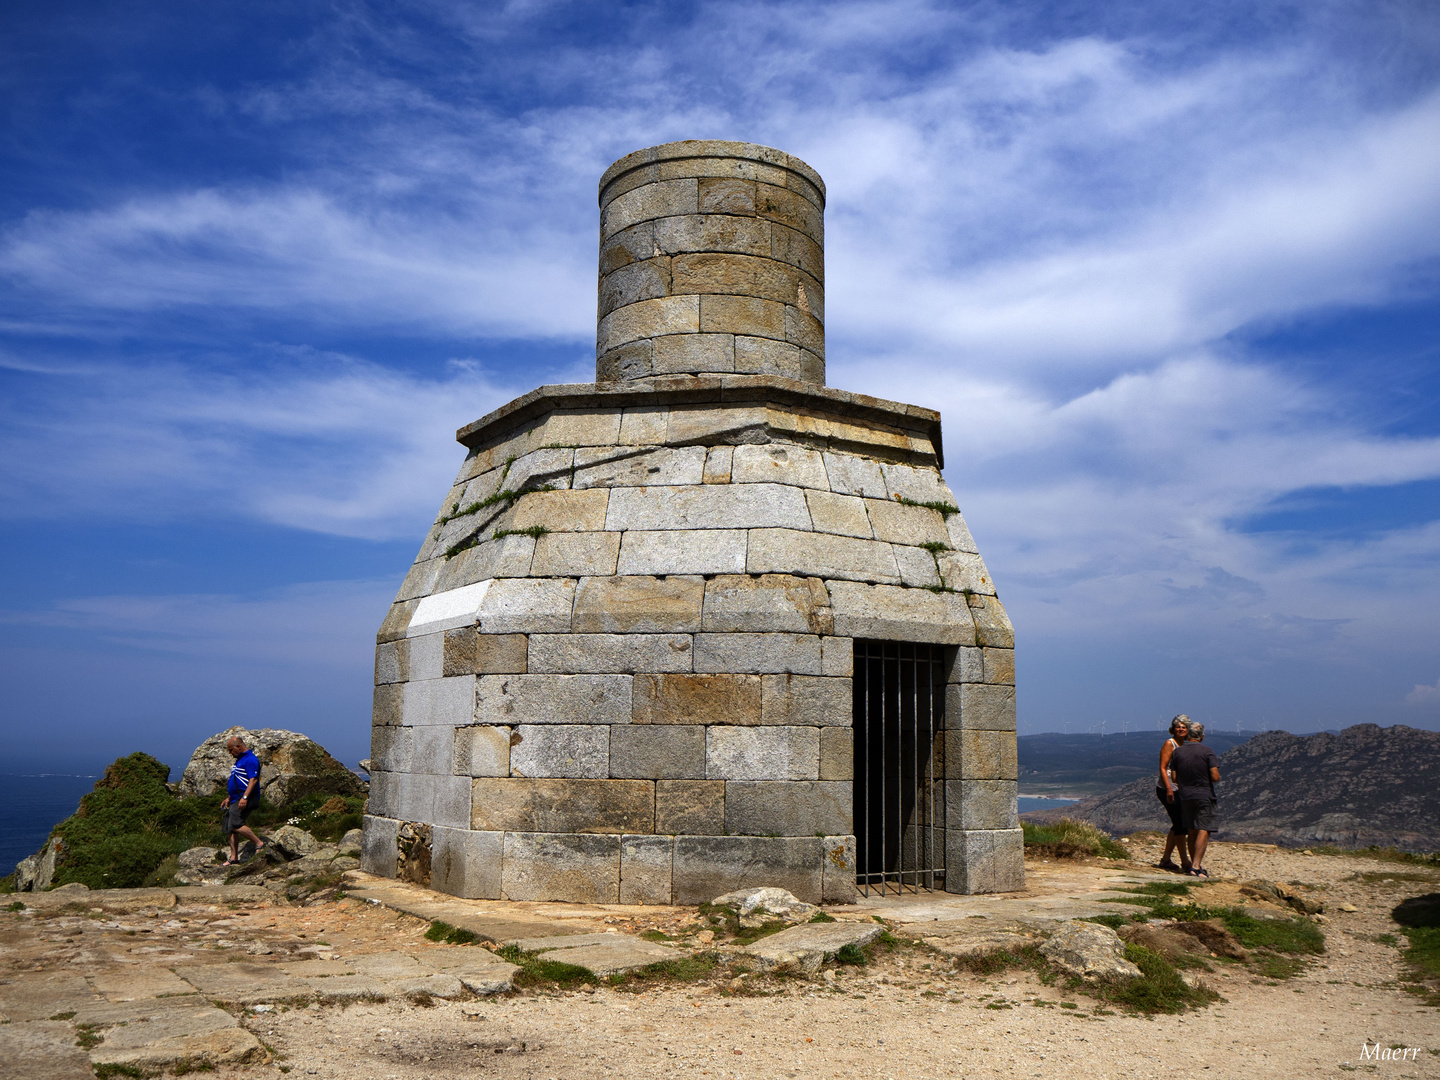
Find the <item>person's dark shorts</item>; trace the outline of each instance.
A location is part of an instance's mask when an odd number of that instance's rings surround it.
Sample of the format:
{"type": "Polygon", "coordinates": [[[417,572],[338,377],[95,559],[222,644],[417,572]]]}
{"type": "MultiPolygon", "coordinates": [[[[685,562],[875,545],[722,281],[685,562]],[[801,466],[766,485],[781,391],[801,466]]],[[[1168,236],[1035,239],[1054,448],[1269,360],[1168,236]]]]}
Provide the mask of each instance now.
{"type": "Polygon", "coordinates": [[[1157,786],[1156,794],[1171,821],[1171,833],[1178,835],[1186,832],[1183,823],[1182,810],[1183,804],[1177,792],[1173,801],[1167,801],[1165,795],[1165,789],[1157,786]]]}
{"type": "Polygon", "coordinates": [[[1213,831],[1216,817],[1216,805],[1214,800],[1206,799],[1199,800],[1186,800],[1183,804],[1183,817],[1186,833],[1199,830],[1213,831]]]}
{"type": "Polygon", "coordinates": [[[236,832],[244,825],[254,807],[248,801],[244,807],[239,806],[237,802],[233,802],[226,808],[223,825],[224,832],[228,834],[236,832]]]}

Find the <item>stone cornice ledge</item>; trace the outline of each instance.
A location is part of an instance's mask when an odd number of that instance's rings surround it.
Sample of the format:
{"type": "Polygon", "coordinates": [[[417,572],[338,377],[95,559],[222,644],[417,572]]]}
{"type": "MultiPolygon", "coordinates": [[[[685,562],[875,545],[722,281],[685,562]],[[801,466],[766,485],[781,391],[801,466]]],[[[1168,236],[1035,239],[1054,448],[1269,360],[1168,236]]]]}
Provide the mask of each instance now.
{"type": "Polygon", "coordinates": [[[543,385],[457,430],[456,440],[471,450],[531,419],[556,410],[611,409],[655,405],[727,404],[752,403],[762,399],[776,404],[822,410],[832,414],[922,433],[932,442],[939,467],[944,465],[939,411],[810,383],[772,376],[676,376],[621,383],[559,384],[543,385]]]}

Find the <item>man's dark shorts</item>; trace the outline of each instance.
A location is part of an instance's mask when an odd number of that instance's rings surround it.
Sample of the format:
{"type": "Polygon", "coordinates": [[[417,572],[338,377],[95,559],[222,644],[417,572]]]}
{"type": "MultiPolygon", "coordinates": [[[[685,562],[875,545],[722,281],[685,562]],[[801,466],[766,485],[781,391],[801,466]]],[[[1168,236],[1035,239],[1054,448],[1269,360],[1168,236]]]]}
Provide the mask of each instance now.
{"type": "Polygon", "coordinates": [[[1156,795],[1164,808],[1171,822],[1171,834],[1182,835],[1185,831],[1182,813],[1183,804],[1177,791],[1173,801],[1167,801],[1165,795],[1165,789],[1157,786],[1156,795]]]}
{"type": "Polygon", "coordinates": [[[234,833],[244,825],[253,808],[252,804],[247,801],[244,807],[239,806],[237,802],[233,802],[226,808],[223,826],[225,834],[234,833]]]}
{"type": "Polygon", "coordinates": [[[1200,800],[1186,800],[1183,804],[1184,831],[1189,832],[1200,830],[1213,831],[1216,817],[1216,805],[1214,800],[1208,799],[1200,800]]]}

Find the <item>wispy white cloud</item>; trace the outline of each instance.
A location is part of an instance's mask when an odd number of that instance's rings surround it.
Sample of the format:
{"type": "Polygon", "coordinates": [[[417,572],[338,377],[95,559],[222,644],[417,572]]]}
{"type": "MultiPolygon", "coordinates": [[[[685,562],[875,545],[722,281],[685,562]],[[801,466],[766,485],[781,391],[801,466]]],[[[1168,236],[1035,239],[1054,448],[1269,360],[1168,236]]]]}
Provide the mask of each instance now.
{"type": "Polygon", "coordinates": [[[179,518],[245,519],[346,536],[386,538],[411,534],[431,519],[465,452],[452,440],[455,429],[530,388],[519,374],[501,382],[460,362],[439,378],[414,376],[350,358],[301,350],[274,358],[282,362],[240,373],[204,373],[174,366],[138,368],[97,364],[49,374],[36,402],[11,405],[1,413],[0,454],[14,465],[0,481],[0,494],[12,518],[68,517],[81,490],[86,513],[114,520],[157,522],[179,518]]]}
{"type": "Polygon", "coordinates": [[[1440,705],[1440,679],[1433,685],[1417,684],[1406,697],[1406,704],[1430,707],[1440,705]]]}

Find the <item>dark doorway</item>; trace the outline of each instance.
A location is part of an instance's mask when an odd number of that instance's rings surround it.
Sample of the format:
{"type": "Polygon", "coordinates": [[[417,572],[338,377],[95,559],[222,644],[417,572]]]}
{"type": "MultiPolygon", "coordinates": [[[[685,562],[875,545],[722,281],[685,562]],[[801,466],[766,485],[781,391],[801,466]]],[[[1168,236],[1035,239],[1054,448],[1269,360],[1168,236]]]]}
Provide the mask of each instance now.
{"type": "Polygon", "coordinates": [[[936,745],[943,727],[945,646],[904,642],[856,639],[854,646],[853,705],[854,763],[854,824],[857,846],[857,883],[867,896],[870,892],[931,890],[943,876],[943,821],[937,820],[937,808],[943,816],[943,793],[937,791],[936,745]]]}

